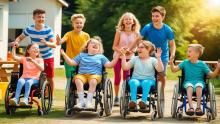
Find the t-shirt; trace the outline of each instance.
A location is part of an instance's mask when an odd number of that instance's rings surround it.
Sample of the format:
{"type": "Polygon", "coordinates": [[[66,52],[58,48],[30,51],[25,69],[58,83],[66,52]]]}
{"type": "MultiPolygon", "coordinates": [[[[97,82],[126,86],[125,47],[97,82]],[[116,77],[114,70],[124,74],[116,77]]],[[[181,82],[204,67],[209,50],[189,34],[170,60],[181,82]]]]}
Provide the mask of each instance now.
{"type": "Polygon", "coordinates": [[[25,29],[24,28],[23,35],[25,36],[29,36],[31,40],[31,43],[37,43],[39,45],[40,53],[42,58],[45,59],[53,58],[54,50],[50,47],[49,47],[46,45],[40,42],[40,38],[44,38],[46,42],[50,42],[50,39],[54,38],[54,36],[52,28],[49,28],[51,27],[45,25],[42,30],[37,30],[35,29],[35,25],[32,25],[30,26],[25,29]]]}
{"type": "MultiPolygon", "coordinates": [[[[23,65],[23,73],[21,77],[24,78],[30,78],[39,79],[39,78],[41,71],[33,62],[27,61],[26,57],[22,57],[21,62],[23,65]]],[[[43,59],[40,58],[36,58],[35,61],[40,64],[43,64],[43,59]]]]}
{"type": "Polygon", "coordinates": [[[81,31],[82,32],[78,34],[73,31],[70,31],[66,33],[63,38],[66,42],[66,53],[70,58],[74,58],[75,57],[81,52],[82,52],[83,48],[85,47],[87,43],[90,38],[89,34],[85,32],[81,31]]]}
{"type": "Polygon", "coordinates": [[[108,62],[110,61],[102,54],[90,55],[87,53],[80,53],[80,54],[76,56],[73,60],[78,63],[79,67],[78,73],[81,74],[93,74],[102,75],[102,69],[104,65],[108,62]]]}
{"type": "Polygon", "coordinates": [[[157,62],[157,59],[153,57],[149,57],[151,58],[144,60],[142,60],[137,56],[133,57],[132,57],[130,61],[131,66],[133,67],[133,71],[132,78],[139,79],[150,79],[155,80],[155,66],[157,62]]]}
{"type": "Polygon", "coordinates": [[[178,66],[180,69],[184,69],[185,79],[185,81],[204,81],[204,75],[209,73],[211,71],[206,63],[200,60],[199,59],[197,63],[193,63],[191,62],[187,59],[185,60],[178,65],[178,66]]]}
{"type": "Polygon", "coordinates": [[[141,36],[145,38],[154,44],[156,48],[161,48],[162,50],[161,60],[164,62],[168,62],[169,58],[169,52],[168,41],[173,40],[174,38],[174,34],[172,30],[168,25],[164,24],[163,25],[161,29],[158,29],[154,28],[153,24],[152,23],[148,23],[150,24],[145,25],[143,29],[141,31],[141,36]]]}

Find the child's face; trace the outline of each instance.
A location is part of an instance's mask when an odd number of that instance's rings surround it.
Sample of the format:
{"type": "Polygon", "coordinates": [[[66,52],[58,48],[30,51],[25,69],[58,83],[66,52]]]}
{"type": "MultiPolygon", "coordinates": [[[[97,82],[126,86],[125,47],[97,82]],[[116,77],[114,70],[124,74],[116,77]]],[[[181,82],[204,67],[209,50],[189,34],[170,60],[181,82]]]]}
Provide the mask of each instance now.
{"type": "Polygon", "coordinates": [[[123,23],[125,26],[126,27],[131,28],[134,23],[133,17],[130,15],[125,15],[123,19],[123,23]]]}
{"type": "Polygon", "coordinates": [[[155,25],[156,24],[162,23],[162,22],[164,18],[159,12],[153,12],[152,15],[152,21],[155,25]]]}
{"type": "Polygon", "coordinates": [[[190,60],[198,59],[199,57],[199,53],[197,52],[196,51],[193,47],[188,47],[187,54],[187,58],[190,60]]]}
{"type": "Polygon", "coordinates": [[[91,53],[95,54],[99,53],[100,49],[100,45],[99,41],[93,40],[89,42],[88,48],[88,52],[91,53]]]}
{"type": "Polygon", "coordinates": [[[35,24],[44,24],[45,20],[45,14],[35,14],[33,17],[34,21],[35,19],[35,24]]]}
{"type": "Polygon", "coordinates": [[[147,47],[143,44],[141,42],[138,46],[137,50],[139,58],[140,57],[144,57],[149,55],[149,48],[145,48],[147,47]]]}
{"type": "Polygon", "coordinates": [[[84,26],[85,20],[81,18],[76,18],[76,19],[72,21],[72,25],[75,31],[79,32],[82,31],[82,30],[84,26]]]}
{"type": "Polygon", "coordinates": [[[39,46],[37,44],[34,44],[29,48],[28,52],[30,56],[35,56],[35,57],[39,55],[39,46]]]}

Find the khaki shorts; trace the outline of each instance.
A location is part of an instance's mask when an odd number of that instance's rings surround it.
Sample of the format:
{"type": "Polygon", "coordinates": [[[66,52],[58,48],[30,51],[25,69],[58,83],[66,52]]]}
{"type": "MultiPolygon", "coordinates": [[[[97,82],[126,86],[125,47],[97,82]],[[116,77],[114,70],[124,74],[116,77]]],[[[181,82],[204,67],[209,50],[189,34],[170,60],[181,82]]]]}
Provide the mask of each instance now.
{"type": "Polygon", "coordinates": [[[79,79],[85,84],[89,82],[90,82],[91,79],[96,79],[97,80],[97,84],[99,84],[101,82],[102,76],[101,75],[89,74],[77,74],[74,78],[74,80],[79,79]]]}

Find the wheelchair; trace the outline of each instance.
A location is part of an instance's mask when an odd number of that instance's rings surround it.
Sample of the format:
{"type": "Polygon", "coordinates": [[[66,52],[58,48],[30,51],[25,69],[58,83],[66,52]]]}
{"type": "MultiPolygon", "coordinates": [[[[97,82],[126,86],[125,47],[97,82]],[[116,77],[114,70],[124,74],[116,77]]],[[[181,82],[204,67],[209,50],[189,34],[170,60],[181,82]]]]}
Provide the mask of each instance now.
{"type": "MultiPolygon", "coordinates": [[[[126,118],[127,115],[131,113],[129,112],[135,112],[150,113],[151,111],[151,120],[155,120],[157,113],[159,118],[163,118],[164,108],[164,95],[162,92],[162,82],[157,79],[158,73],[159,72],[156,72],[155,77],[156,81],[156,85],[151,87],[148,98],[149,104],[146,109],[139,109],[137,108],[133,109],[129,109],[128,103],[130,102],[130,88],[128,82],[131,77],[132,71],[133,73],[133,69],[131,69],[130,74],[130,75],[127,75],[127,77],[125,81],[123,82],[121,90],[120,103],[120,111],[121,117],[126,118]]],[[[141,96],[142,92],[142,88],[140,87],[138,87],[137,92],[137,100],[142,98],[141,96]]]]}
{"type": "MultiPolygon", "coordinates": [[[[182,70],[182,75],[177,77],[179,78],[179,80],[177,84],[175,84],[173,93],[171,109],[171,114],[173,118],[183,119],[183,111],[184,110],[186,115],[190,115],[186,113],[186,107],[188,102],[187,99],[187,95],[186,90],[183,86],[184,78],[184,70],[182,70]]],[[[214,87],[207,76],[205,75],[204,74],[205,87],[202,92],[202,96],[201,100],[202,110],[203,111],[201,115],[198,116],[203,116],[206,112],[207,120],[208,121],[210,121],[212,118],[213,120],[215,119],[217,115],[216,104],[215,91],[214,87]]],[[[192,100],[193,101],[197,102],[196,93],[193,93],[192,100]]]]}
{"type": "MultiPolygon", "coordinates": [[[[5,107],[6,113],[7,115],[11,115],[15,113],[15,111],[19,108],[24,108],[31,109],[33,104],[35,103],[37,106],[38,107],[37,112],[39,116],[41,116],[45,114],[48,114],[51,108],[52,102],[52,93],[50,84],[46,80],[46,74],[43,72],[41,72],[39,79],[39,83],[34,85],[32,85],[29,97],[29,105],[27,106],[19,106],[21,105],[13,106],[9,105],[9,100],[14,97],[15,97],[15,93],[17,85],[18,80],[21,76],[23,67],[21,63],[20,66],[20,71],[18,72],[12,72],[10,82],[6,90],[5,99],[5,107]],[[41,104],[35,99],[34,98],[42,99],[41,100],[41,104]]],[[[20,98],[24,97],[24,85],[23,88],[22,87],[20,98]]]]}
{"type": "MultiPolygon", "coordinates": [[[[104,111],[106,116],[110,116],[112,112],[113,104],[113,94],[112,83],[110,79],[108,78],[107,77],[107,72],[106,72],[104,67],[103,67],[101,83],[97,84],[93,99],[95,99],[95,107],[92,109],[83,108],[81,109],[73,107],[77,104],[77,100],[78,96],[77,93],[77,89],[73,79],[73,75],[71,78],[71,82],[68,84],[67,84],[65,96],[65,104],[66,116],[72,116],[78,112],[85,111],[89,111],[96,112],[98,113],[98,117],[102,117],[104,113],[104,111]]],[[[88,91],[89,87],[89,86],[88,82],[87,84],[84,84],[84,91],[88,91]]],[[[72,72],[72,74],[76,75],[78,72],[78,68],[77,66],[76,71],[72,72]]],[[[87,92],[84,93],[84,98],[88,97],[87,96],[87,92]]]]}

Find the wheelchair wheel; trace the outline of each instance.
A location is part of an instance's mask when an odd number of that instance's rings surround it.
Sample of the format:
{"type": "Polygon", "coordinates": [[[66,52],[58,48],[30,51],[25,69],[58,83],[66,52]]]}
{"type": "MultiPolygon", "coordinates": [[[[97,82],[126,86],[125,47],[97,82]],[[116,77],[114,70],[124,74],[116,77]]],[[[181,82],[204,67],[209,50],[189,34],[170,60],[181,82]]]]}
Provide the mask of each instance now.
{"type": "Polygon", "coordinates": [[[172,118],[175,118],[177,115],[177,107],[178,99],[178,95],[179,87],[177,83],[174,87],[173,96],[172,98],[171,111],[172,118]]]}
{"type": "Polygon", "coordinates": [[[41,92],[41,99],[42,109],[44,114],[48,114],[51,108],[52,104],[52,94],[51,87],[49,83],[50,82],[45,81],[43,84],[41,92]]]}
{"type": "Polygon", "coordinates": [[[126,82],[124,81],[122,85],[121,93],[120,100],[120,111],[121,117],[126,118],[127,110],[126,110],[128,105],[128,101],[130,100],[127,100],[126,91],[126,82]]]}
{"type": "Polygon", "coordinates": [[[65,111],[67,111],[68,107],[68,99],[70,92],[70,82],[67,82],[65,92],[65,111]]]}
{"type": "Polygon", "coordinates": [[[104,109],[106,116],[107,116],[111,115],[113,106],[113,96],[112,83],[110,79],[108,78],[107,78],[104,85],[104,109]]]}
{"type": "Polygon", "coordinates": [[[162,82],[160,81],[156,82],[158,83],[157,86],[157,106],[158,114],[159,118],[163,118],[164,106],[164,94],[162,92],[162,82]]]}
{"type": "Polygon", "coordinates": [[[208,87],[208,89],[209,93],[208,91],[209,95],[210,101],[211,115],[212,119],[215,119],[216,115],[217,116],[216,112],[217,114],[216,107],[216,103],[215,94],[214,87],[211,82],[210,84],[209,82],[208,87]]]}
{"type": "Polygon", "coordinates": [[[75,99],[76,90],[74,90],[73,85],[74,85],[72,82],[71,84],[67,86],[66,91],[67,89],[66,93],[67,93],[65,97],[65,101],[66,101],[65,105],[66,111],[66,116],[71,116],[75,113],[72,111],[72,107],[73,109],[75,104],[76,104],[76,97],[75,99]]]}
{"type": "Polygon", "coordinates": [[[12,95],[14,94],[10,93],[11,85],[10,83],[7,87],[7,89],[5,95],[5,107],[6,113],[7,115],[11,115],[15,113],[16,109],[17,108],[13,108],[9,107],[9,99],[11,95],[12,95]]]}

